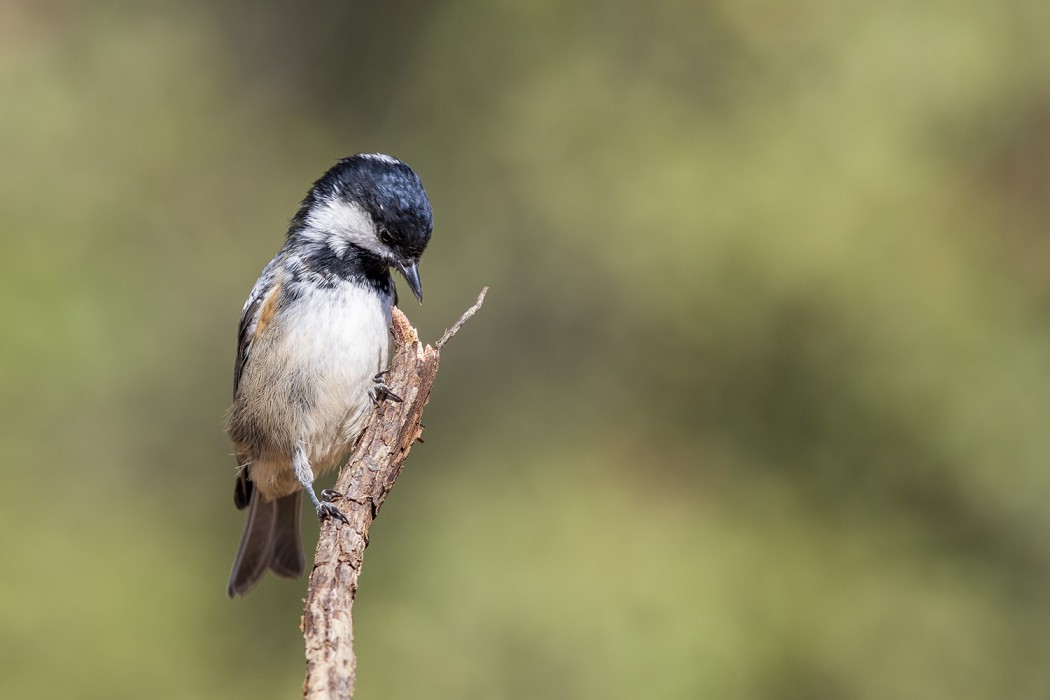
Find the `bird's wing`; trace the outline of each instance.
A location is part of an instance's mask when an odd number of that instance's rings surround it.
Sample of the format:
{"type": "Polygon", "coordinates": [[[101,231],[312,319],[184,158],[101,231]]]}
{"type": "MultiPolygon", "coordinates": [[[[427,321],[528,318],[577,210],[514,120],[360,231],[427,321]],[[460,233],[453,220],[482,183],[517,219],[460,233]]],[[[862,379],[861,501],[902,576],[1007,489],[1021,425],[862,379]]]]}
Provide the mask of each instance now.
{"type": "Polygon", "coordinates": [[[277,272],[277,257],[265,267],[244,305],[238,328],[238,345],[234,371],[233,395],[236,399],[239,388],[240,380],[250,352],[253,340],[272,319],[281,287],[277,272]]]}

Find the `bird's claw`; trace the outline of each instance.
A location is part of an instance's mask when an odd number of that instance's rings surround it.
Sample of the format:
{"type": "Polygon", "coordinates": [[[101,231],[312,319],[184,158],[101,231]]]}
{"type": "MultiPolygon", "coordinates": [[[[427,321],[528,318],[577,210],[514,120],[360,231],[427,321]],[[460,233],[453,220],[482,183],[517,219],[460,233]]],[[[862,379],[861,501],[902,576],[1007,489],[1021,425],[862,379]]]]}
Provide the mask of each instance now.
{"type": "Polygon", "coordinates": [[[390,370],[388,369],[379,372],[373,376],[372,380],[375,385],[372,390],[369,391],[369,395],[374,404],[378,404],[384,400],[388,399],[398,403],[402,403],[403,399],[392,391],[383,379],[384,375],[388,374],[390,370]]]}
{"type": "Polygon", "coordinates": [[[320,521],[332,519],[338,520],[349,526],[349,521],[345,514],[337,507],[330,502],[325,501],[320,503],[317,509],[317,514],[320,521]]]}
{"type": "Polygon", "coordinates": [[[335,502],[343,499],[344,495],[339,491],[332,489],[323,489],[320,494],[322,500],[328,502],[335,502]]]}

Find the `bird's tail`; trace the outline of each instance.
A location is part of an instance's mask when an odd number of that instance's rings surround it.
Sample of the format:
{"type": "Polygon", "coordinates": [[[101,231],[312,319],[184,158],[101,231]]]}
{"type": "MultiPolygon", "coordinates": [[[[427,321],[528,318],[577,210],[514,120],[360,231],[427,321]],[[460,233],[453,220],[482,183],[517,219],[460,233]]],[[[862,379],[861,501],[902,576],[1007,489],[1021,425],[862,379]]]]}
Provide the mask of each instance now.
{"type": "Polygon", "coordinates": [[[300,518],[302,496],[299,492],[267,502],[256,489],[251,489],[247,520],[228,586],[229,597],[244,595],[251,590],[268,569],[285,578],[297,578],[305,572],[305,556],[302,546],[300,531],[300,518]]]}

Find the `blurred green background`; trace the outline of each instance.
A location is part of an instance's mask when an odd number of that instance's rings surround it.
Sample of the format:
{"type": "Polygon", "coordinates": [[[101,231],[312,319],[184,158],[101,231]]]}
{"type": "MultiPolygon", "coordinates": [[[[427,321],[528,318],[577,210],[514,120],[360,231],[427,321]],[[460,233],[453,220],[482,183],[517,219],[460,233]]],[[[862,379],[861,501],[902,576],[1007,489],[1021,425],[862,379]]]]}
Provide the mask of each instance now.
{"type": "Polygon", "coordinates": [[[4,485],[0,493],[0,694],[4,698],[281,698],[298,696],[304,669],[298,623],[305,584],[268,578],[246,599],[229,602],[224,587],[243,521],[232,505],[233,463],[223,432],[240,306],[310,182],[344,154],[382,150],[406,159],[422,176],[434,205],[437,227],[423,266],[427,305],[405,307],[425,338],[434,339],[489,284],[485,308],[448,347],[425,421],[428,429],[374,528],[356,607],[360,698],[1050,698],[1050,40],[1046,0],[590,2],[207,2],[21,2],[0,4],[0,439],[4,485]]]}

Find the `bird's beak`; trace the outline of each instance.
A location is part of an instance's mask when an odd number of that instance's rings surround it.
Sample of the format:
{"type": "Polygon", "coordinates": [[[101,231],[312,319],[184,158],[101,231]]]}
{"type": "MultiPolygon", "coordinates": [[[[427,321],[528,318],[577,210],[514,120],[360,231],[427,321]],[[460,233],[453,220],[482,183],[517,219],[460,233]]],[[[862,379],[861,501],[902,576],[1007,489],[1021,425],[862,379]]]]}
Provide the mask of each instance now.
{"type": "Polygon", "coordinates": [[[418,261],[413,261],[406,263],[397,262],[397,267],[404,277],[414,295],[421,304],[423,300],[423,294],[418,269],[418,261]]]}

